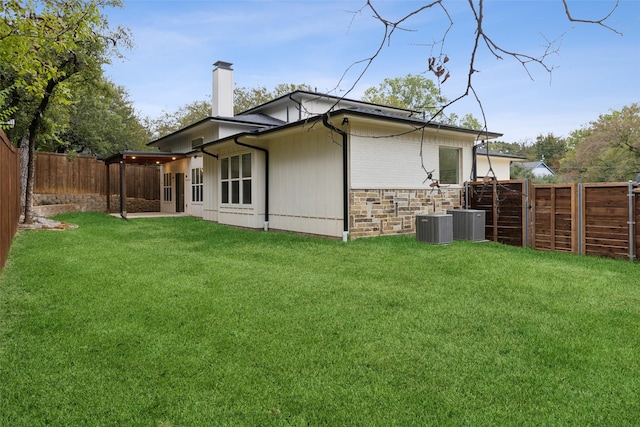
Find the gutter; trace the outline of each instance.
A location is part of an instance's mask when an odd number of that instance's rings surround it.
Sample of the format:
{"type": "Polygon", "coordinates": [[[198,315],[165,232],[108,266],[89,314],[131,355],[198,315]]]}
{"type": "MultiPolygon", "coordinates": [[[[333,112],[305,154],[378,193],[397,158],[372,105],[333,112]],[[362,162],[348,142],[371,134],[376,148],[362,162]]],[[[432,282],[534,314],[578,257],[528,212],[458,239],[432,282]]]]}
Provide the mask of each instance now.
{"type": "Polygon", "coordinates": [[[238,145],[254,149],[261,151],[265,153],[265,216],[264,231],[268,231],[269,223],[269,151],[264,148],[243,143],[239,142],[238,138],[243,135],[237,135],[233,137],[234,142],[238,145]]]}
{"type": "Polygon", "coordinates": [[[348,133],[342,130],[337,128],[328,121],[328,113],[324,113],[322,117],[323,125],[332,131],[342,135],[343,161],[343,234],[343,240],[345,243],[348,239],[349,227],[349,198],[348,175],[348,133]]]}
{"type": "Polygon", "coordinates": [[[219,157],[218,155],[207,152],[204,150],[204,146],[202,146],[201,145],[200,150],[202,153],[215,158],[218,159],[219,159],[219,157]]]}

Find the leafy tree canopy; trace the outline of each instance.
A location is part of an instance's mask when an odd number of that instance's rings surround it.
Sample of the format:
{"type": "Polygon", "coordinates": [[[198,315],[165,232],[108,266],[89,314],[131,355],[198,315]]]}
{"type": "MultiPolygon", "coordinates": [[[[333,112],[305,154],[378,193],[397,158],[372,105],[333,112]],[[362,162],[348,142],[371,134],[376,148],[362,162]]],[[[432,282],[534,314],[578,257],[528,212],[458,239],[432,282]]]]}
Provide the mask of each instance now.
{"type": "MultiPolygon", "coordinates": [[[[159,138],[211,116],[212,106],[210,100],[199,100],[182,106],[172,112],[164,111],[160,117],[153,119],[147,119],[147,127],[154,138],[159,138]]],[[[253,88],[241,87],[234,87],[234,113],[237,114],[297,90],[302,90],[311,91],[311,87],[306,84],[292,84],[282,83],[275,86],[273,90],[269,91],[266,87],[262,86],[253,88]]]]}
{"type": "Polygon", "coordinates": [[[101,8],[122,6],[118,0],[47,0],[33,1],[5,0],[1,2],[0,17],[0,89],[13,87],[10,108],[15,107],[16,125],[10,138],[28,146],[28,157],[26,177],[25,222],[32,222],[33,178],[35,151],[39,145],[52,130],[48,118],[50,106],[56,103],[67,104],[73,100],[70,89],[72,77],[81,74],[85,80],[96,79],[102,75],[102,64],[107,63],[110,56],[119,54],[118,48],[130,46],[128,31],[121,28],[111,30],[106,19],[101,13],[101,8]]]}
{"type": "Polygon", "coordinates": [[[447,102],[446,98],[440,94],[439,89],[433,81],[420,75],[407,74],[405,77],[386,78],[376,87],[371,87],[365,90],[362,100],[368,102],[400,108],[408,109],[420,112],[429,112],[434,113],[439,109],[441,105],[447,102]]]}
{"type": "Polygon", "coordinates": [[[162,137],[211,116],[212,106],[210,100],[199,100],[182,106],[172,112],[164,111],[160,117],[154,119],[148,118],[146,121],[146,125],[153,139],[162,137]]]}
{"type": "Polygon", "coordinates": [[[48,137],[42,142],[40,149],[51,152],[92,154],[105,157],[119,151],[128,150],[147,151],[146,142],[150,141],[150,135],[140,121],[124,88],[116,85],[102,76],[95,81],[76,78],[69,82],[70,99],[66,104],[53,104],[47,116],[47,121],[51,130],[48,137]]]}
{"type": "Polygon", "coordinates": [[[457,114],[453,113],[446,115],[439,111],[441,107],[449,102],[441,93],[437,85],[431,80],[421,75],[408,74],[404,77],[386,78],[376,87],[371,87],[365,90],[362,100],[368,102],[411,110],[421,113],[427,118],[435,115],[435,119],[443,123],[467,128],[480,130],[484,127],[473,115],[467,114],[460,118],[457,114]]]}
{"type": "Polygon", "coordinates": [[[306,84],[292,84],[282,83],[275,86],[273,90],[269,91],[266,87],[262,86],[253,88],[237,87],[234,90],[234,111],[236,114],[250,109],[297,90],[312,91],[312,88],[306,84]]]}
{"type": "Polygon", "coordinates": [[[624,107],[619,111],[612,111],[608,114],[600,115],[598,119],[587,126],[573,132],[568,139],[568,145],[572,150],[561,163],[562,170],[568,178],[585,182],[626,181],[634,178],[640,170],[640,104],[634,103],[624,107]]]}

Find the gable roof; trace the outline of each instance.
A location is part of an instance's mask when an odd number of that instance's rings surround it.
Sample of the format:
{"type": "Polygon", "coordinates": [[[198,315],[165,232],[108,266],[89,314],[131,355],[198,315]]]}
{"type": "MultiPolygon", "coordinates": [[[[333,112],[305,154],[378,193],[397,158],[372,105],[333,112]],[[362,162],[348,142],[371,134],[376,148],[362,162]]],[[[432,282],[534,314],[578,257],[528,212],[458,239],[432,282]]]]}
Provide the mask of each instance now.
{"type": "Polygon", "coordinates": [[[335,104],[331,108],[340,107],[330,112],[331,116],[344,115],[394,122],[422,128],[427,128],[442,131],[455,132],[469,135],[479,139],[490,139],[503,136],[499,133],[482,131],[430,121],[420,117],[421,113],[411,110],[354,100],[326,94],[297,90],[230,117],[208,117],[179,130],[150,142],[146,145],[159,147],[167,143],[177,135],[191,129],[216,123],[223,123],[236,124],[247,129],[216,141],[208,141],[189,153],[194,153],[202,150],[203,148],[239,135],[260,135],[290,128],[322,119],[323,114],[314,114],[289,122],[281,120],[264,113],[264,111],[294,102],[299,104],[303,101],[328,100],[335,104]]]}
{"type": "Polygon", "coordinates": [[[421,113],[417,111],[396,107],[371,103],[366,101],[356,100],[324,93],[313,92],[302,90],[296,90],[296,91],[286,94],[237,114],[236,116],[241,115],[250,114],[278,104],[286,103],[290,101],[300,102],[292,97],[297,96],[306,100],[313,100],[314,98],[332,100],[337,105],[341,103],[349,105],[367,105],[373,108],[382,109],[390,111],[395,111],[399,114],[408,115],[420,115],[421,113]]]}
{"type": "Polygon", "coordinates": [[[241,116],[227,117],[208,117],[193,123],[185,127],[163,136],[146,144],[148,146],[159,146],[165,141],[180,133],[182,133],[187,130],[192,129],[211,123],[233,123],[250,128],[263,127],[269,127],[281,125],[285,123],[281,120],[269,116],[264,114],[254,113],[241,116]]]}
{"type": "MultiPolygon", "coordinates": [[[[334,111],[329,114],[333,117],[346,116],[355,116],[380,120],[392,121],[411,125],[416,127],[416,131],[423,127],[436,130],[448,131],[452,131],[478,137],[488,138],[496,138],[503,135],[499,133],[481,131],[443,124],[397,114],[388,113],[375,109],[356,107],[351,107],[334,111]]],[[[229,136],[200,145],[197,149],[186,154],[195,154],[201,152],[207,147],[242,136],[258,136],[273,133],[306,124],[311,124],[322,120],[323,115],[316,115],[309,118],[287,123],[277,126],[259,128],[229,136]]]]}
{"type": "Polygon", "coordinates": [[[539,171],[538,173],[546,174],[543,172],[546,171],[551,175],[555,175],[555,172],[543,161],[536,161],[534,162],[521,162],[516,164],[518,164],[525,168],[530,170],[535,173],[534,171],[539,171]]]}

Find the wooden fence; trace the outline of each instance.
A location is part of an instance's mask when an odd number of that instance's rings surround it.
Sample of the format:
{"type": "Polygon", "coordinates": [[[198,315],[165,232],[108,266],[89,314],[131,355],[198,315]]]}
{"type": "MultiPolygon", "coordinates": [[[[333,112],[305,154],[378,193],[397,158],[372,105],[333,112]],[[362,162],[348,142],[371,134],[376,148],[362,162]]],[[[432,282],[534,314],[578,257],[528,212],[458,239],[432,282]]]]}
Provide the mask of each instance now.
{"type": "Polygon", "coordinates": [[[528,226],[529,221],[528,196],[530,189],[529,181],[525,181],[475,182],[466,184],[466,207],[485,211],[485,239],[515,246],[527,246],[529,233],[528,226]]]}
{"type": "Polygon", "coordinates": [[[4,133],[0,128],[0,271],[5,264],[12,240],[17,231],[21,208],[20,203],[20,158],[18,150],[13,147],[4,133]]]}
{"type": "MultiPolygon", "coordinates": [[[[52,153],[36,153],[34,193],[45,194],[99,194],[106,195],[106,184],[107,174],[104,162],[93,157],[80,156],[69,162],[67,155],[52,153]]],[[[126,183],[127,197],[151,200],[160,200],[160,175],[158,166],[128,165],[126,169],[126,183]]],[[[111,194],[118,194],[120,176],[117,163],[109,166],[111,171],[109,175],[111,194]]]]}
{"type": "Polygon", "coordinates": [[[467,206],[473,209],[481,209],[486,212],[485,239],[513,245],[531,247],[538,249],[607,257],[637,259],[640,248],[640,216],[640,190],[636,183],[531,184],[526,180],[521,181],[477,182],[466,184],[467,206]]]}

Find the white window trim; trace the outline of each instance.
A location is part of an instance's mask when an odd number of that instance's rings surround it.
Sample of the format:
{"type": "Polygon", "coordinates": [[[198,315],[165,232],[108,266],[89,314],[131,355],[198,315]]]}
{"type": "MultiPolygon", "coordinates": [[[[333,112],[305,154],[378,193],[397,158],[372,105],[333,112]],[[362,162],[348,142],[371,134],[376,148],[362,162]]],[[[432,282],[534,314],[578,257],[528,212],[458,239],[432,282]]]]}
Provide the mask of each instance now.
{"type": "Polygon", "coordinates": [[[220,158],[220,187],[227,184],[227,194],[228,202],[223,202],[223,196],[224,190],[220,188],[220,202],[222,206],[231,207],[238,207],[242,206],[247,207],[253,205],[254,198],[253,193],[253,173],[254,169],[253,162],[255,157],[252,152],[244,152],[220,158]],[[242,158],[246,155],[250,155],[250,164],[251,174],[247,177],[243,176],[242,158]],[[243,182],[248,180],[250,184],[251,199],[249,203],[243,203],[244,193],[244,189],[243,182]],[[231,178],[231,159],[236,157],[238,158],[239,169],[237,178],[231,178]],[[238,203],[233,203],[233,191],[231,187],[233,182],[238,182],[238,203]],[[227,160],[228,176],[227,178],[223,178],[222,163],[223,160],[227,160]]]}

